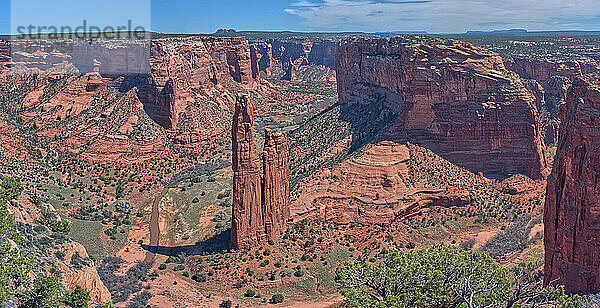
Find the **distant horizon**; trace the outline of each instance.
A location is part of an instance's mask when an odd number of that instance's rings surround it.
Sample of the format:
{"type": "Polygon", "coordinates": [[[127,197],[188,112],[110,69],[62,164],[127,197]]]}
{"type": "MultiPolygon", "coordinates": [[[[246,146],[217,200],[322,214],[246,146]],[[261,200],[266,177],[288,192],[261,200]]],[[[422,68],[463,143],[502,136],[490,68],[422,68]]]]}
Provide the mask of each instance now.
{"type": "MultiPolygon", "coordinates": [[[[355,33],[360,34],[387,34],[410,35],[458,35],[481,34],[502,35],[500,34],[515,35],[523,34],[566,33],[600,33],[600,30],[576,30],[572,29],[558,30],[536,30],[532,31],[525,29],[505,29],[483,30],[468,30],[464,32],[432,33],[424,31],[400,31],[402,30],[392,31],[369,32],[363,31],[303,31],[281,30],[242,30],[226,28],[220,28],[213,32],[159,32],[151,30],[145,32],[161,35],[211,35],[218,34],[220,30],[236,30],[230,33],[280,33],[303,34],[351,34],[355,33]]],[[[74,35],[78,33],[82,34],[105,33],[102,31],[89,31],[87,32],[43,32],[39,35],[60,34],[58,35],[72,34],[74,35]]],[[[0,36],[18,36],[19,34],[0,33],[0,36]]],[[[129,31],[122,31],[123,34],[129,31]]],[[[227,32],[222,32],[225,36],[227,32]]]]}
{"type": "Polygon", "coordinates": [[[530,32],[569,31],[580,31],[593,32],[600,31],[600,0],[508,0],[504,1],[488,0],[257,0],[252,2],[240,0],[221,1],[205,0],[132,0],[127,2],[112,0],[83,2],[72,0],[55,0],[50,3],[40,0],[0,0],[0,34],[16,34],[14,23],[47,25],[68,24],[73,25],[83,19],[91,20],[105,24],[118,24],[128,19],[134,19],[152,32],[171,34],[212,34],[220,28],[231,28],[240,31],[326,33],[361,32],[368,33],[399,32],[426,32],[432,34],[457,34],[469,31],[492,31],[496,29],[526,29],[530,32]]]}

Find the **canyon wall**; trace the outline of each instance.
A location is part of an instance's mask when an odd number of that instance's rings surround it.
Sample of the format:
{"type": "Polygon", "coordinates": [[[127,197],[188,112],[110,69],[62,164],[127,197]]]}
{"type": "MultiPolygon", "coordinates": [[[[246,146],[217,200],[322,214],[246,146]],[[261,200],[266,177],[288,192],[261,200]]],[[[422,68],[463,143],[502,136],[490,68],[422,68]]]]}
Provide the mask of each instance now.
{"type": "MultiPolygon", "coordinates": [[[[251,48],[246,39],[231,37],[168,38],[127,44],[116,41],[99,42],[93,45],[74,40],[26,40],[14,42],[0,42],[0,60],[10,64],[10,69],[0,69],[0,80],[25,96],[24,108],[14,112],[23,112],[23,118],[35,122],[38,136],[51,138],[57,147],[70,146],[72,151],[84,150],[90,159],[110,160],[132,155],[144,157],[162,152],[170,141],[177,146],[198,149],[203,145],[228,141],[227,132],[230,128],[236,92],[250,90],[268,94],[270,85],[253,77],[251,48]],[[123,126],[109,125],[112,121],[123,126]]],[[[260,62],[266,60],[255,58],[260,62]]]]}
{"type": "Polygon", "coordinates": [[[184,111],[186,107],[197,100],[198,93],[209,93],[215,90],[220,85],[226,84],[225,77],[229,76],[244,89],[251,89],[254,84],[250,47],[244,38],[202,37],[182,38],[152,40],[151,59],[151,68],[145,102],[148,113],[162,126],[168,129],[179,129],[178,122],[179,114],[184,111]]]}
{"type": "Polygon", "coordinates": [[[474,172],[483,172],[487,177],[504,178],[512,174],[521,173],[536,179],[543,179],[546,173],[546,165],[535,99],[519,77],[505,69],[502,59],[498,54],[462,42],[423,37],[367,38],[356,37],[343,40],[337,50],[336,67],[339,100],[342,106],[342,118],[350,122],[353,127],[353,142],[356,148],[376,140],[409,141],[430,149],[451,162],[474,172]]]}
{"type": "Polygon", "coordinates": [[[228,72],[233,79],[247,89],[252,88],[253,82],[253,77],[251,65],[250,47],[247,40],[243,37],[204,37],[202,40],[206,47],[218,71],[222,73],[228,72]]]}
{"type": "Polygon", "coordinates": [[[590,59],[586,60],[565,60],[537,59],[513,57],[509,59],[505,62],[506,68],[518,74],[522,78],[536,81],[539,85],[541,95],[536,95],[536,103],[538,111],[546,113],[542,120],[542,127],[546,144],[555,144],[558,139],[558,128],[560,124],[558,113],[561,105],[565,103],[567,90],[575,78],[583,75],[600,71],[600,64],[596,61],[590,59]]]}
{"type": "Polygon", "coordinates": [[[289,158],[286,133],[273,133],[267,129],[265,133],[265,141],[263,157],[264,176],[261,181],[261,172],[259,155],[253,137],[253,114],[254,108],[247,95],[239,95],[236,101],[232,130],[233,190],[232,223],[230,238],[230,247],[237,249],[254,247],[276,239],[285,228],[290,215],[289,204],[289,158]]]}
{"type": "Polygon", "coordinates": [[[558,147],[553,170],[548,181],[544,215],[545,237],[545,283],[564,284],[568,291],[587,293],[600,291],[600,146],[600,75],[590,75],[575,79],[568,93],[566,106],[561,112],[561,124],[558,147]]]}
{"type": "Polygon", "coordinates": [[[296,68],[294,63],[290,58],[290,60],[283,63],[282,66],[284,73],[284,74],[281,79],[283,80],[292,81],[296,78],[296,68]]]}
{"type": "Polygon", "coordinates": [[[10,46],[8,42],[9,41],[0,40],[0,69],[6,63],[10,61],[10,46]]]}
{"type": "Polygon", "coordinates": [[[258,72],[264,72],[268,77],[271,73],[271,67],[276,63],[280,63],[284,68],[285,73],[284,80],[290,80],[290,64],[294,65],[294,71],[297,67],[305,65],[322,65],[335,70],[335,58],[338,40],[317,38],[313,39],[305,38],[282,38],[278,39],[256,40],[250,40],[251,52],[256,54],[256,60],[252,62],[257,64],[253,69],[254,76],[258,76],[258,72]]]}
{"type": "Polygon", "coordinates": [[[258,78],[260,71],[265,72],[266,76],[271,76],[271,68],[273,64],[272,47],[271,45],[265,42],[253,42],[250,46],[251,58],[251,62],[253,78],[258,78]]]}

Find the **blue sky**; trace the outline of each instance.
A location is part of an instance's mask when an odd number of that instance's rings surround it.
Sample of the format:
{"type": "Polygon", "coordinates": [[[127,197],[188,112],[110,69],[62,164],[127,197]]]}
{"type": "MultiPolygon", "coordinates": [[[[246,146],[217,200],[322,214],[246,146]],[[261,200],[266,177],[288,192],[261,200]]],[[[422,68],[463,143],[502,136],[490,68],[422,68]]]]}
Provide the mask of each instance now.
{"type": "MultiPolygon", "coordinates": [[[[211,33],[220,28],[234,28],[240,30],[340,31],[427,31],[431,33],[463,32],[469,30],[485,30],[519,28],[531,30],[600,30],[600,1],[596,0],[237,0],[223,1],[201,0],[34,0],[13,0],[13,32],[16,25],[30,24],[41,25],[80,25],[83,18],[99,25],[121,25],[128,19],[134,19],[136,24],[150,27],[153,31],[171,33],[211,33]]],[[[10,0],[0,0],[0,33],[10,32],[10,0]]]]}

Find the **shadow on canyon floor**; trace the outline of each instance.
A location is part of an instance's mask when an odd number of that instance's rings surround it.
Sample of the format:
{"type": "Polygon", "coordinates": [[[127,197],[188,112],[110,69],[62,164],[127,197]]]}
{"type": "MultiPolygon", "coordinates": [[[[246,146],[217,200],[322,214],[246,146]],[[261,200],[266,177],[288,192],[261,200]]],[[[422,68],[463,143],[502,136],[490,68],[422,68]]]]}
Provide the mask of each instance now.
{"type": "Polygon", "coordinates": [[[177,256],[183,253],[189,256],[196,255],[206,255],[223,252],[227,251],[229,247],[230,229],[228,229],[218,234],[216,234],[203,241],[200,241],[193,245],[185,245],[169,247],[165,246],[160,246],[142,245],[142,248],[147,251],[157,254],[168,256],[177,256]]]}

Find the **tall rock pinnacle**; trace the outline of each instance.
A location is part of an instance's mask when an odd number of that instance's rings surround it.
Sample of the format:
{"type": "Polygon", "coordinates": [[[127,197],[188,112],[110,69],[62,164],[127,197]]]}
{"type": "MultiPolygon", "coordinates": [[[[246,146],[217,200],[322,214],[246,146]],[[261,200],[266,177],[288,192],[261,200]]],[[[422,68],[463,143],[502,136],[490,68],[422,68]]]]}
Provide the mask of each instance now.
{"type": "Polygon", "coordinates": [[[265,142],[263,152],[263,168],[264,174],[263,181],[262,204],[266,213],[270,213],[265,216],[265,222],[266,232],[269,240],[273,240],[279,236],[280,232],[284,231],[290,215],[289,204],[289,158],[286,132],[274,133],[267,129],[265,132],[265,142]]]}
{"type": "Polygon", "coordinates": [[[232,128],[233,196],[232,225],[230,239],[231,248],[238,249],[256,246],[262,244],[271,239],[276,239],[284,228],[289,217],[289,160],[287,142],[285,133],[273,133],[267,129],[265,133],[264,160],[264,179],[261,180],[260,158],[253,137],[253,107],[247,95],[240,95],[236,102],[232,128]]]}
{"type": "Polygon", "coordinates": [[[253,137],[253,107],[248,96],[239,96],[236,102],[232,130],[233,190],[233,200],[231,238],[231,247],[238,249],[265,241],[264,222],[264,213],[261,207],[261,193],[260,162],[259,155],[253,137]]]}

